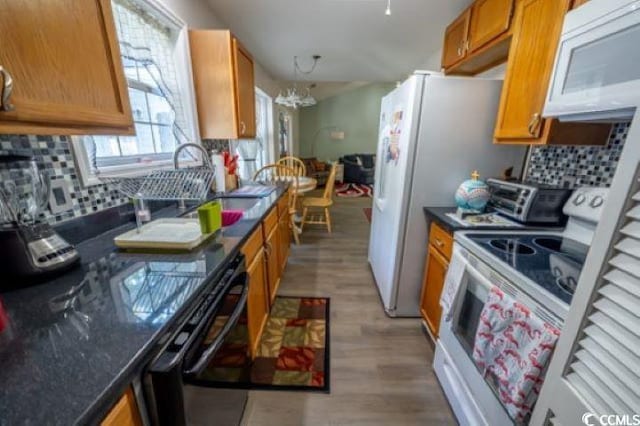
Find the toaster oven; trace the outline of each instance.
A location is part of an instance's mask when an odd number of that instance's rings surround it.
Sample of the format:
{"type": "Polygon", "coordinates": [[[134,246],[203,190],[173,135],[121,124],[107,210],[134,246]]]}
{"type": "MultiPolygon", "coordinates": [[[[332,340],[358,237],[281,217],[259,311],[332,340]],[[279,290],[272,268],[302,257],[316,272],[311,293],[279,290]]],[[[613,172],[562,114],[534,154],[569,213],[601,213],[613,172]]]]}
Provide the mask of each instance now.
{"type": "Polygon", "coordinates": [[[526,224],[561,225],[565,222],[565,216],[562,212],[563,206],[571,194],[571,190],[564,188],[559,188],[546,185],[524,182],[515,182],[496,179],[488,179],[487,183],[489,187],[490,197],[488,204],[489,209],[526,224]]]}

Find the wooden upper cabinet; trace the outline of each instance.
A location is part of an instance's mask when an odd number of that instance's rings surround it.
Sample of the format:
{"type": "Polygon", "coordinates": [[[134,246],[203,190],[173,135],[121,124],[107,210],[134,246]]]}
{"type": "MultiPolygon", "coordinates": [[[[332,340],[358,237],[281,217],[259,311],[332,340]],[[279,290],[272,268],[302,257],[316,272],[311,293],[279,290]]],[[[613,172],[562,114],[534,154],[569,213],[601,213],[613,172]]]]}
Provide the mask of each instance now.
{"type": "Polygon", "coordinates": [[[110,0],[60,0],[56,1],[42,0],[0,0],[0,32],[1,36],[0,65],[9,75],[0,76],[0,87],[7,83],[10,76],[13,81],[13,89],[5,105],[0,105],[0,133],[41,134],[134,134],[133,121],[111,6],[110,0]],[[13,107],[11,111],[6,111],[8,103],[13,107]]]}
{"type": "Polygon", "coordinates": [[[514,0],[477,0],[472,6],[469,36],[469,53],[474,53],[487,43],[509,30],[514,7],[514,0]]]}
{"type": "Polygon", "coordinates": [[[252,56],[228,30],[191,30],[189,35],[193,74],[199,120],[200,136],[207,139],[228,139],[251,138],[256,137],[255,112],[254,66],[252,56]]]}
{"type": "Polygon", "coordinates": [[[590,0],[574,0],[573,2],[572,9],[574,9],[588,2],[590,0]]]}
{"type": "Polygon", "coordinates": [[[235,82],[236,86],[237,100],[236,104],[239,123],[239,131],[240,137],[255,137],[256,133],[256,109],[254,67],[253,59],[250,54],[241,44],[238,40],[233,38],[234,54],[235,82]]]}
{"type": "Polygon", "coordinates": [[[446,29],[445,34],[442,61],[442,68],[448,68],[464,59],[466,55],[467,48],[466,44],[468,40],[469,27],[471,16],[471,8],[468,8],[454,21],[446,29]]]}
{"type": "Polygon", "coordinates": [[[551,123],[544,121],[541,116],[553,67],[564,16],[569,8],[571,0],[522,0],[520,3],[509,53],[509,57],[495,132],[496,142],[506,141],[510,143],[545,144],[551,130],[551,123]]]}

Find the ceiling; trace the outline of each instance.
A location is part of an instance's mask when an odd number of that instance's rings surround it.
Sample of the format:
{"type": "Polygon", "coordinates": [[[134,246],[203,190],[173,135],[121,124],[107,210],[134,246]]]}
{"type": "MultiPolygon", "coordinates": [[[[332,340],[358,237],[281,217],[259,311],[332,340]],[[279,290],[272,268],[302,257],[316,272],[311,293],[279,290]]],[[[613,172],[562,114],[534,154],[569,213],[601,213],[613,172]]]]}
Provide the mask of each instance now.
{"type": "Polygon", "coordinates": [[[437,57],[434,67],[439,63],[438,53],[441,48],[445,28],[472,0],[392,0],[392,16],[385,16],[386,0],[206,0],[210,3],[215,13],[236,35],[252,53],[257,61],[277,80],[293,80],[293,56],[298,55],[301,69],[308,69],[312,63],[311,56],[315,54],[323,55],[311,77],[303,77],[309,81],[346,82],[358,81],[385,82],[402,80],[414,69],[423,68],[437,57]]]}

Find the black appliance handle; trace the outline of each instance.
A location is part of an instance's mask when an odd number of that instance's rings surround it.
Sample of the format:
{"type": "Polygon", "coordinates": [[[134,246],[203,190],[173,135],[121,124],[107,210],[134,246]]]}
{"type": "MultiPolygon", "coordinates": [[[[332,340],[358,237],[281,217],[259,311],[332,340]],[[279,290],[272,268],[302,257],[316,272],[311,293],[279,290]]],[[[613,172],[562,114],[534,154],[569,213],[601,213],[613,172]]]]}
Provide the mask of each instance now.
{"type": "Polygon", "coordinates": [[[244,255],[238,255],[232,262],[230,266],[219,281],[223,283],[221,289],[205,296],[203,300],[171,339],[170,343],[165,347],[149,366],[148,373],[157,374],[167,373],[176,369],[182,370],[182,366],[187,356],[197,344],[201,342],[202,333],[206,333],[211,320],[221,308],[225,297],[232,288],[238,285],[237,280],[242,277],[245,281],[243,285],[247,288],[247,280],[244,255]]]}
{"type": "Polygon", "coordinates": [[[201,355],[199,359],[189,368],[185,369],[184,372],[187,375],[198,375],[206,368],[211,360],[235,325],[236,325],[244,310],[247,302],[249,288],[248,277],[245,273],[245,281],[243,284],[243,289],[235,309],[216,338],[201,355]]]}

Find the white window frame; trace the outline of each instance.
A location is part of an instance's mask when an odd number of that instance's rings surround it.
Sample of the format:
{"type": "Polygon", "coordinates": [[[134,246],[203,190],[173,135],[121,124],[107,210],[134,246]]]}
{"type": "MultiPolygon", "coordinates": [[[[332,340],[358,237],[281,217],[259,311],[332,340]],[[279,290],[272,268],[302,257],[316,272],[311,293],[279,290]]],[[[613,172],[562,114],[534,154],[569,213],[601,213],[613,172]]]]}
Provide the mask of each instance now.
{"type": "Polygon", "coordinates": [[[264,142],[265,146],[265,165],[275,162],[276,157],[275,152],[276,138],[275,140],[274,117],[274,105],[273,98],[263,90],[255,86],[256,95],[263,97],[266,102],[266,114],[265,123],[267,127],[267,137],[264,142]]]}
{"type": "MultiPolygon", "coordinates": [[[[178,36],[176,42],[174,55],[179,93],[183,103],[183,108],[186,120],[195,142],[199,143],[200,139],[195,96],[195,91],[192,78],[192,71],[187,24],[179,17],[158,0],[136,0],[142,7],[153,12],[156,16],[160,17],[177,32],[178,36]]],[[[145,175],[153,171],[173,168],[173,160],[164,160],[115,166],[104,168],[100,172],[99,176],[92,172],[91,162],[88,156],[82,137],[71,136],[71,148],[80,180],[85,187],[97,185],[103,183],[100,178],[131,177],[145,175]]],[[[192,161],[181,161],[181,165],[189,166],[201,164],[200,159],[192,161]]]]}

